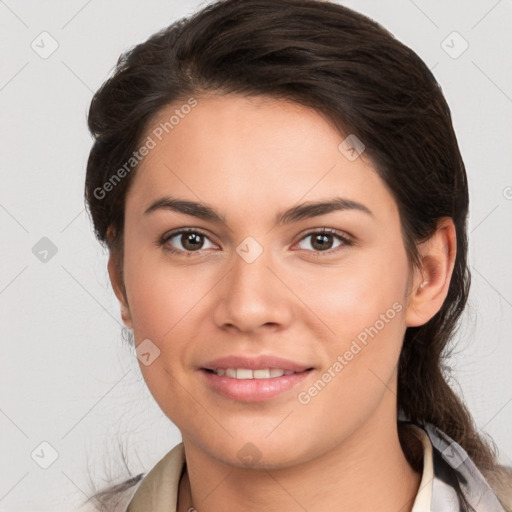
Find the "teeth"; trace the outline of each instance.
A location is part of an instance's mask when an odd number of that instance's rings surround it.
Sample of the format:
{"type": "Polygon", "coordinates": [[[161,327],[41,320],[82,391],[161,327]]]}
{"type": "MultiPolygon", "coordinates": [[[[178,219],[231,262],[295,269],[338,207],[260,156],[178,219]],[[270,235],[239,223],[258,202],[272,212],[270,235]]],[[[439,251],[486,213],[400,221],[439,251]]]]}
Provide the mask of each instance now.
{"type": "Polygon", "coordinates": [[[242,379],[264,379],[283,376],[284,375],[290,375],[294,373],[292,370],[286,370],[273,368],[269,369],[260,369],[256,370],[240,368],[235,369],[231,368],[226,369],[218,368],[215,371],[216,374],[220,376],[226,376],[231,378],[242,379]]]}
{"type": "Polygon", "coordinates": [[[253,378],[270,378],[270,370],[268,369],[260,369],[258,370],[254,370],[251,372],[253,378]]]}
{"type": "Polygon", "coordinates": [[[236,369],[236,379],[249,379],[253,378],[253,371],[249,369],[236,369]]]}

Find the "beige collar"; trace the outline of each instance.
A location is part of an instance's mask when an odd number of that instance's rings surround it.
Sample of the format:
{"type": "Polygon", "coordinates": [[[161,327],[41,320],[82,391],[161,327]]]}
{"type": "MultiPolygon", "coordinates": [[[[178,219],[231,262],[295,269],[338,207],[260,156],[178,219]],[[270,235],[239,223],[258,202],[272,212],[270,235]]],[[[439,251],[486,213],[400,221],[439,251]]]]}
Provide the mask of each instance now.
{"type": "Polygon", "coordinates": [[[141,481],[126,511],[127,512],[142,512],[155,511],[176,512],[179,483],[185,464],[185,455],[183,443],[179,443],[158,462],[141,481]]]}
{"type": "Polygon", "coordinates": [[[409,427],[412,431],[420,440],[423,446],[423,471],[418,492],[415,499],[411,512],[431,512],[432,484],[434,478],[433,459],[433,451],[431,442],[425,431],[419,427],[411,424],[409,427]]]}

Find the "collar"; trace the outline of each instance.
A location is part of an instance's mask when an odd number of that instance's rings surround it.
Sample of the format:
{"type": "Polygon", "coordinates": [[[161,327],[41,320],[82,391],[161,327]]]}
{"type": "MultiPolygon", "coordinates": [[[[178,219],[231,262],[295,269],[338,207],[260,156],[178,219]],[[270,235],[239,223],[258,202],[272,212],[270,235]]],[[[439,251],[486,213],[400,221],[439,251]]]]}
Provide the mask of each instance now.
{"type": "Polygon", "coordinates": [[[138,512],[161,511],[176,512],[179,483],[185,467],[186,461],[185,456],[184,445],[182,442],[177,445],[160,460],[139,483],[125,512],[138,512]]]}
{"type": "Polygon", "coordinates": [[[459,512],[462,508],[456,489],[458,488],[463,497],[472,509],[478,512],[506,512],[489,484],[463,448],[439,428],[430,423],[426,423],[420,427],[426,432],[432,445],[434,475],[432,482],[432,498],[430,512],[459,512]]]}

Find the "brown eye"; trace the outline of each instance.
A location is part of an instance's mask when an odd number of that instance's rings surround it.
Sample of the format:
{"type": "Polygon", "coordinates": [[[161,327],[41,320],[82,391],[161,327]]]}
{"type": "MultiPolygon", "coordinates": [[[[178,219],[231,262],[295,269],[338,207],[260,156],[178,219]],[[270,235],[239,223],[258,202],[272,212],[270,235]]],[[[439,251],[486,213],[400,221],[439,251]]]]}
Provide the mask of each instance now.
{"type": "Polygon", "coordinates": [[[334,252],[342,247],[351,245],[351,241],[346,237],[332,230],[322,230],[320,231],[312,232],[303,237],[300,243],[310,238],[310,242],[299,248],[308,249],[307,244],[314,249],[310,252],[334,252]],[[336,246],[336,239],[338,240],[338,244],[336,246]]]}
{"type": "Polygon", "coordinates": [[[204,243],[203,235],[195,233],[186,233],[180,235],[180,242],[185,249],[186,250],[192,250],[192,251],[201,249],[204,243]]]}
{"type": "Polygon", "coordinates": [[[188,229],[190,230],[181,230],[164,236],[161,241],[161,245],[165,246],[168,251],[175,253],[185,253],[183,254],[197,252],[203,249],[213,247],[213,245],[205,234],[197,230],[188,229]],[[205,243],[211,243],[210,247],[205,247],[205,243]]]}

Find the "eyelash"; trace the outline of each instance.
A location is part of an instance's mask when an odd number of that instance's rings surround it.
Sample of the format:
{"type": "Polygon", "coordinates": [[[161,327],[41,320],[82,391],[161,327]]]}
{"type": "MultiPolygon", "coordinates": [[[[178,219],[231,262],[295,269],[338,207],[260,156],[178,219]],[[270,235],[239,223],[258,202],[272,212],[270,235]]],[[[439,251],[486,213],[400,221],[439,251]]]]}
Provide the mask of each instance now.
{"type": "MultiPolygon", "coordinates": [[[[179,235],[190,233],[199,234],[209,239],[208,235],[201,230],[196,228],[186,228],[163,235],[161,239],[157,241],[157,245],[174,254],[183,255],[186,257],[191,257],[198,253],[201,253],[202,249],[195,251],[187,251],[176,249],[174,247],[166,245],[169,240],[179,235]]],[[[346,247],[354,246],[354,241],[347,236],[341,234],[335,230],[328,228],[323,228],[318,230],[307,232],[299,241],[299,242],[312,235],[324,234],[331,235],[339,239],[342,243],[341,245],[335,248],[324,251],[305,251],[317,256],[321,256],[324,254],[331,255],[346,247]]]]}

